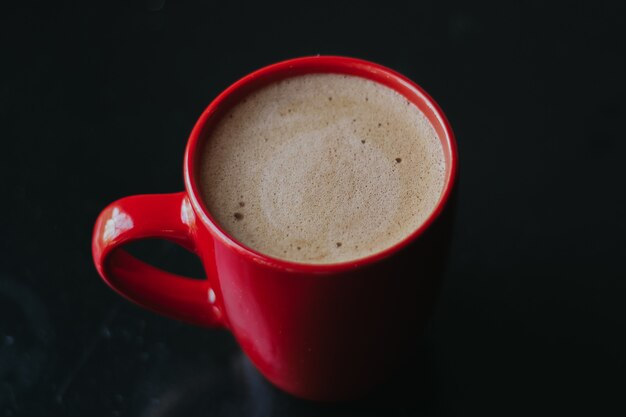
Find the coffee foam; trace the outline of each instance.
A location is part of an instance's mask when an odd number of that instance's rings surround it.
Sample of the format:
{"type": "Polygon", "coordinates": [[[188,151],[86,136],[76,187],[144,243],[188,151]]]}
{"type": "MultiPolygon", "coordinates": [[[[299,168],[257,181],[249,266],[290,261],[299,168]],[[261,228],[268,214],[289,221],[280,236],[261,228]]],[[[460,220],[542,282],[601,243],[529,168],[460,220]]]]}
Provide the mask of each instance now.
{"type": "Polygon", "coordinates": [[[334,74],[310,74],[287,79],[269,85],[249,95],[220,119],[205,142],[198,179],[205,203],[212,216],[226,232],[245,245],[270,256],[295,262],[324,264],[355,260],[381,251],[399,242],[420,226],[432,211],[440,198],[445,178],[445,162],[442,146],[432,126],[419,109],[394,90],[363,78],[334,74]]]}

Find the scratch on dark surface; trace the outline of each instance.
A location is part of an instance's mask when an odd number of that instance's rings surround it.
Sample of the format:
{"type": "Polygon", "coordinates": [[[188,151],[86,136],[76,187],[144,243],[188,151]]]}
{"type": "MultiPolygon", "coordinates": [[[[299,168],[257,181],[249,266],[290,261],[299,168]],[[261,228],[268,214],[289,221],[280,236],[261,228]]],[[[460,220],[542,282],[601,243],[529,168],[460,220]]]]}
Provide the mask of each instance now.
{"type": "Polygon", "coordinates": [[[109,311],[99,326],[98,326],[96,334],[94,335],[86,346],[83,352],[73,368],[70,371],[57,391],[56,398],[57,403],[62,404],[65,394],[78,373],[87,362],[104,336],[103,331],[102,330],[108,327],[118,313],[119,308],[119,304],[115,304],[109,311]]]}

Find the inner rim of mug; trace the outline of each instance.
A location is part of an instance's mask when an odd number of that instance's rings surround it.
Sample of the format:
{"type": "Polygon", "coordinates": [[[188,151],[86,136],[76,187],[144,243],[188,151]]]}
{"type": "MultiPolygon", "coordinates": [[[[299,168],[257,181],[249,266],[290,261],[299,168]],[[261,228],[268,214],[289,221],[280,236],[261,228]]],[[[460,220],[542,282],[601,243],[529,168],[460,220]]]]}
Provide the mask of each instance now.
{"type": "Polygon", "coordinates": [[[273,267],[305,272],[318,271],[334,272],[369,264],[388,257],[418,238],[440,214],[450,195],[454,184],[458,162],[454,135],[448,121],[439,107],[429,95],[411,80],[390,69],[374,63],[354,58],[331,56],[315,56],[294,59],[277,63],[260,69],[242,78],[230,86],[209,104],[196,123],[190,135],[185,154],[184,170],[185,184],[191,203],[203,223],[224,243],[241,254],[261,263],[273,267]],[[358,259],[338,263],[320,264],[309,264],[284,260],[272,257],[248,247],[231,236],[214,220],[201,197],[197,183],[197,168],[201,156],[198,150],[202,148],[202,144],[215,124],[224,114],[244,97],[264,86],[283,79],[311,73],[330,73],[357,76],[376,82],[395,90],[416,106],[427,118],[435,130],[442,144],[446,166],[446,173],[444,186],[437,204],[433,210],[423,223],[399,242],[383,250],[358,259]]]}

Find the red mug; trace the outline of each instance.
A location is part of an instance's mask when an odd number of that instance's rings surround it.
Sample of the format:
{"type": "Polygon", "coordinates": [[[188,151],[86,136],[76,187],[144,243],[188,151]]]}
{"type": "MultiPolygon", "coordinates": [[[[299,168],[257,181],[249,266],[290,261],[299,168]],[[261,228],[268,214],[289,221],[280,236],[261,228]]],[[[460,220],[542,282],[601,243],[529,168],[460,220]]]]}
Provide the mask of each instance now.
{"type": "Polygon", "coordinates": [[[458,163],[454,134],[441,109],[420,87],[405,77],[381,65],[357,59],[331,56],[316,56],[289,60],[265,67],[246,76],[225,90],[204,111],[191,132],[184,157],[185,191],[172,194],[139,195],[122,198],[105,208],[95,223],[92,246],[95,265],[103,280],[119,294],[144,307],[167,316],[204,326],[228,329],[260,372],[275,385],[292,394],[307,399],[329,401],[350,399],[363,394],[390,375],[414,350],[435,298],[447,250],[451,227],[452,196],[458,163]],[[218,117],[250,91],[280,79],[310,73],[338,73],[362,77],[394,89],[418,107],[430,121],[442,142],[447,168],[444,188],[436,208],[422,225],[399,243],[371,256],[343,263],[315,265],[289,262],[270,257],[245,246],[228,235],[214,220],[201,199],[195,174],[198,164],[200,144],[218,117]],[[181,245],[200,257],[206,272],[207,280],[192,279],[164,271],[136,259],[121,248],[125,243],[144,238],[164,238],[181,245]]]}

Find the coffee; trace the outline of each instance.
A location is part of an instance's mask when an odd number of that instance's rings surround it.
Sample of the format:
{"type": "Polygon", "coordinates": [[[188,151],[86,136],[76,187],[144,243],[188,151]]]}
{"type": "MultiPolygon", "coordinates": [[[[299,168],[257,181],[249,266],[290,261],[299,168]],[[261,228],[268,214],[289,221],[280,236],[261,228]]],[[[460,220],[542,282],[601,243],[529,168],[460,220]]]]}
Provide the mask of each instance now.
{"type": "Polygon", "coordinates": [[[378,83],[358,77],[336,74],[311,74],[289,78],[273,83],[251,93],[224,114],[210,132],[203,147],[198,181],[204,201],[211,215],[224,230],[241,243],[266,255],[295,262],[317,264],[329,264],[359,259],[381,251],[401,241],[420,226],[435,208],[443,189],[446,169],[442,145],[431,124],[418,108],[397,92],[378,83]]]}

